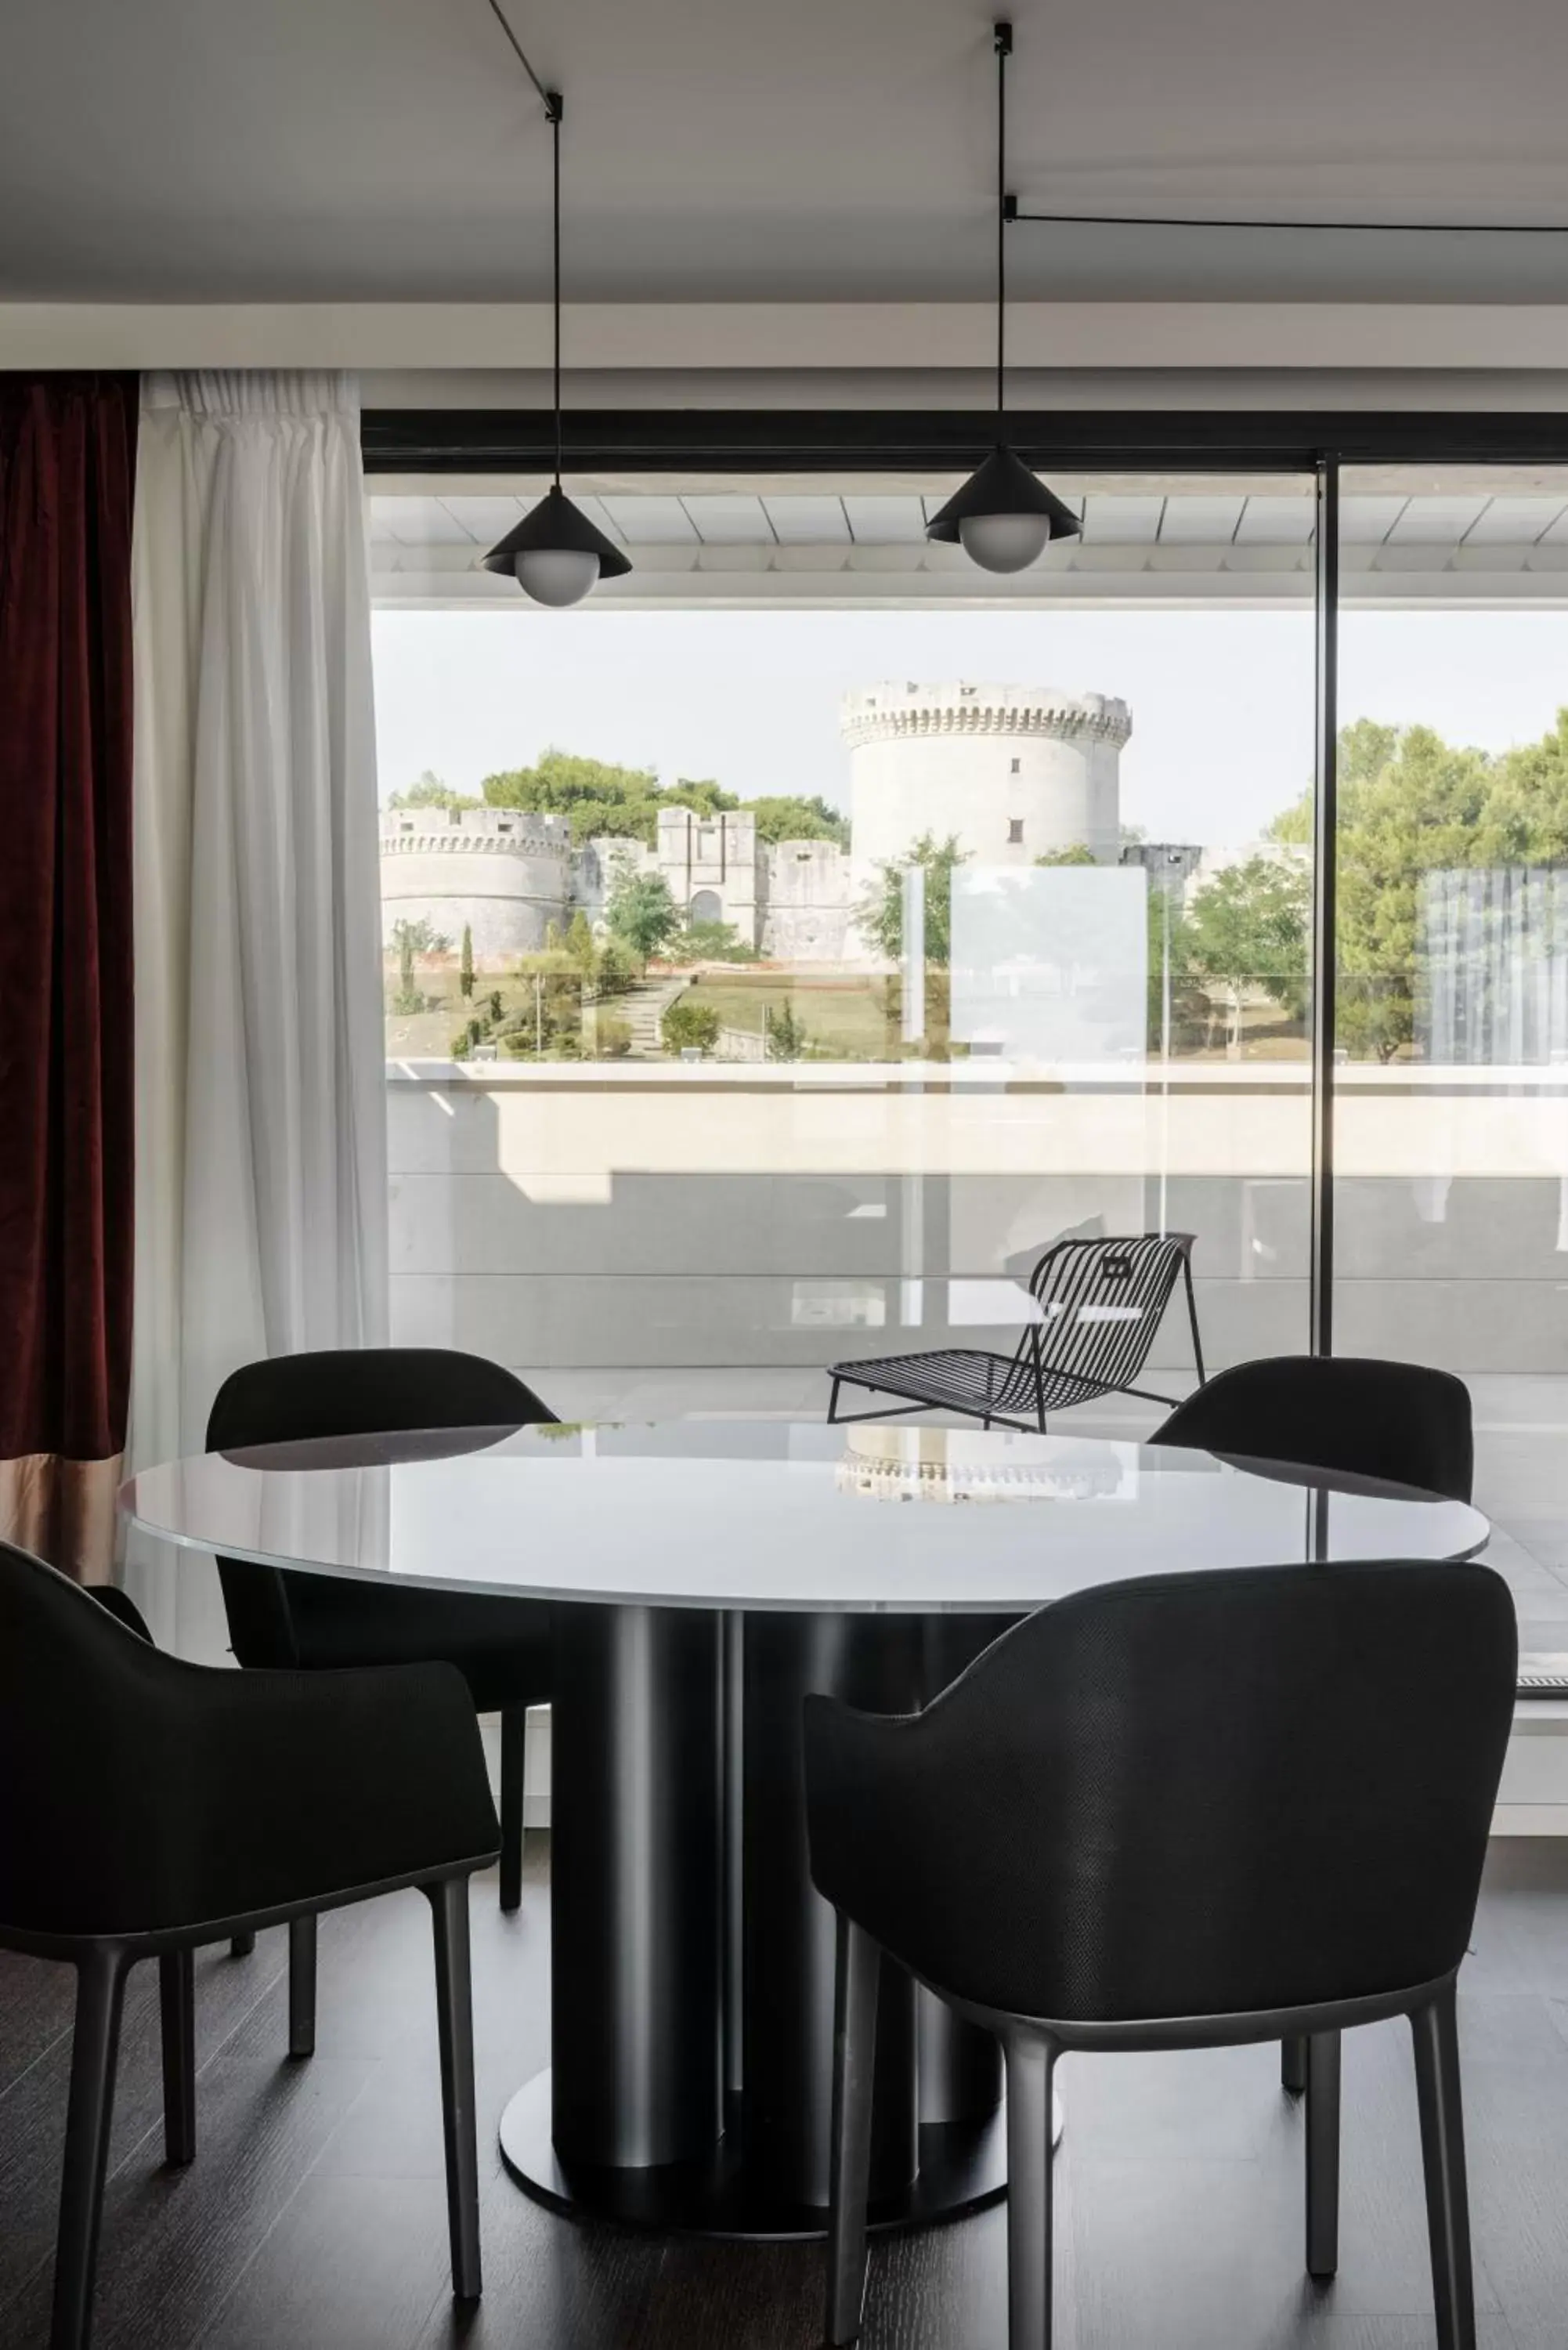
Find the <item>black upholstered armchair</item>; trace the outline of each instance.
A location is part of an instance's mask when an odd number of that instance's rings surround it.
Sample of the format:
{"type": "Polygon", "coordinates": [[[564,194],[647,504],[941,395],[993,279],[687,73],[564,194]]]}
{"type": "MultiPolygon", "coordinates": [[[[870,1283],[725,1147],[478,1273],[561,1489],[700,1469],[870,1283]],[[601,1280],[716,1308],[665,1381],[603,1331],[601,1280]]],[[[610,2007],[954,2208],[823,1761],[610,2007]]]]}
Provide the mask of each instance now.
{"type": "Polygon", "coordinates": [[[1492,1571],[1467,1564],[1372,1563],[1150,1577],[1074,1595],[1009,1630],[922,1713],[899,1720],[867,1716],[823,1696],[807,1699],[805,1755],[812,1875],[839,1918],[828,2342],[849,2343],[860,2329],[875,2017],[883,1953],[1003,2042],[1008,2080],[1010,2340],[1013,2350],[1048,2350],[1051,2321],[1051,2084],[1060,2052],[1220,2045],[1299,2035],[1308,2043],[1306,2266],[1317,2277],[1337,2266],[1340,2030],[1404,2013],[1414,2034],[1439,2350],[1475,2343],[1455,2002],[1514,1703],[1515,1628],[1509,1590],[1492,1571]]]}
{"type": "Polygon", "coordinates": [[[1406,1363],[1353,1357],[1275,1357],[1245,1362],[1220,1372],[1179,1406],[1148,1440],[1154,1444],[1180,1446],[1334,1471],[1417,1487],[1469,1503],[1473,1479],[1472,1413],[1469,1392],[1460,1378],[1446,1371],[1406,1363]]]}
{"type": "Polygon", "coordinates": [[[430,1664],[327,1673],[235,1671],[198,1667],[167,1657],[66,1578],[24,1552],[0,1544],[0,1946],[69,1961],[78,1969],[77,2010],[56,2269],[52,2350],[86,2350],[123,1997],[129,1969],[147,1956],[161,1962],[168,2154],[174,2163],[192,2158],[195,2124],[192,1952],[201,1944],[401,1887],[419,1887],[432,1905],[454,2292],[477,2297],[480,2275],[467,1878],[494,1858],[500,1837],[469,1690],[451,1665],[430,1664]]]}
{"type": "MultiPolygon", "coordinates": [[[[315,1669],[439,1659],[454,1665],[466,1681],[475,1711],[501,1715],[501,1907],[513,1911],[520,1905],[524,1824],[525,1719],[528,1707],[548,1700],[551,1684],[551,1613],[544,1603],[374,1586],[220,1558],[218,1564],[234,1654],[241,1666],[315,1669]]],[[[483,1357],[441,1349],[386,1348],[303,1353],[243,1366],[225,1381],[213,1405],[206,1435],[210,1451],[381,1433],[511,1428],[552,1420],[554,1414],[519,1378],[483,1357]]],[[[302,1915],[290,1931],[289,2053],[307,2056],[314,2047],[316,1959],[313,1920],[302,1915]]]]}
{"type": "MultiPolygon", "coordinates": [[[[1471,1497],[1474,1451],[1470,1397],[1463,1382],[1450,1372],[1417,1365],[1366,1357],[1290,1356],[1253,1359],[1220,1371],[1176,1408],[1150,1439],[1151,1443],[1262,1460],[1408,1485],[1468,1503],[1471,1497]]],[[[1306,2089],[1307,2050],[1300,2041],[1287,2041],[1282,2052],[1282,2084],[1297,2096],[1306,2089]]]]}

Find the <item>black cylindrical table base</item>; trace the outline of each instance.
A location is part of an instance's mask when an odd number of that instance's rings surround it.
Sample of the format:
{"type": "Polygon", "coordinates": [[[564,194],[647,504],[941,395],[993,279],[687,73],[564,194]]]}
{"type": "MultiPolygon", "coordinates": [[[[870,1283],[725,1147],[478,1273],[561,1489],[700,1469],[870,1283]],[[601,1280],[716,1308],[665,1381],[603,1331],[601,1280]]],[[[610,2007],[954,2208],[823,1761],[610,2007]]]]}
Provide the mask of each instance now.
{"type": "Polygon", "coordinates": [[[717,1731],[720,1657],[718,1618],[704,1611],[631,1607],[576,1607],[557,1611],[552,1730],[552,2031],[555,2143],[564,2158],[594,2167],[645,2168],[705,2158],[723,2126],[720,2047],[720,1753],[717,1731]]]}
{"type": "MultiPolygon", "coordinates": [[[[500,2144],[508,2168],[530,2192],[557,2209],[665,2230],[758,2238],[814,2237],[826,2229],[834,2013],[834,1918],[810,1881],[805,1812],[802,1723],[805,1694],[821,1690],[875,1711],[907,1711],[928,1698],[933,1659],[919,1617],[845,1614],[716,1615],[693,1609],[578,1605],[558,1610],[552,1768],[552,2070],[519,2090],[504,2115],[500,2144]]],[[[979,2207],[1005,2189],[1000,2062],[996,2046],[885,1960],[879,2004],[870,2214],[873,2226],[919,2225],[979,2207]]]]}

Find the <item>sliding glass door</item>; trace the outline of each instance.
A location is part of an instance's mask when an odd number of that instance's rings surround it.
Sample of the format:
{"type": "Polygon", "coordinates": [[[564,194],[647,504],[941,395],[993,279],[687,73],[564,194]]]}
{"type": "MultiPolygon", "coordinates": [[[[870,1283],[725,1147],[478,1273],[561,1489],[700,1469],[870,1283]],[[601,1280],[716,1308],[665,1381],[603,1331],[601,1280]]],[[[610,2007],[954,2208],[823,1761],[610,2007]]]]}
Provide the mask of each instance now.
{"type": "Polygon", "coordinates": [[[1342,486],[1340,575],[1334,1244],[1336,1348],[1440,1364],[1490,1383],[1563,1370],[1568,1325],[1568,469],[1346,469],[1342,486]]]}

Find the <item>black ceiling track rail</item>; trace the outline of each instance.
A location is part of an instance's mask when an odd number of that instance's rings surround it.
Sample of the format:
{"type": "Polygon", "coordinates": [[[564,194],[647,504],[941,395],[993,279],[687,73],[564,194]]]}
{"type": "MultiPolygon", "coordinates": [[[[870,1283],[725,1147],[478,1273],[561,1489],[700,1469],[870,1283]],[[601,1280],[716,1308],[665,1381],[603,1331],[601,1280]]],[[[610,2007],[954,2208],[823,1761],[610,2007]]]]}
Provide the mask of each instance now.
{"type": "MultiPolygon", "coordinates": [[[[1347,463],[1568,463],[1568,412],[1338,411],[1126,409],[1085,411],[1013,411],[1009,418],[1010,441],[1028,465],[1080,471],[1177,469],[1236,472],[1311,470],[1325,451],[1347,463]]],[[[573,464],[581,473],[699,471],[734,474],[845,470],[965,472],[993,435],[990,412],[961,411],[671,410],[573,411],[573,464]]],[[[366,409],[360,424],[367,473],[548,474],[555,461],[555,425],[550,409],[366,409]]]]}

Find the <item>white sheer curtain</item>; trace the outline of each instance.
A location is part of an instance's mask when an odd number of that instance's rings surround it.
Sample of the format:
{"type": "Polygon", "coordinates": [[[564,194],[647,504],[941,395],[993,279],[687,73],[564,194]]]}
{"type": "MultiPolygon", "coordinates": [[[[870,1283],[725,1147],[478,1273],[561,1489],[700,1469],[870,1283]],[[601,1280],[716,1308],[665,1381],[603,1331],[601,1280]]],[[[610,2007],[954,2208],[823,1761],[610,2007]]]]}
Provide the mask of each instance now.
{"type": "Polygon", "coordinates": [[[134,548],[138,1172],[135,1333],[130,1441],[136,1463],[202,1449],[207,1411],[219,1383],[240,1362],[280,1351],[385,1342],[387,1312],[386,1161],[375,754],[368,566],[356,387],[338,375],[228,373],[150,377],[143,386],[134,548]]]}

